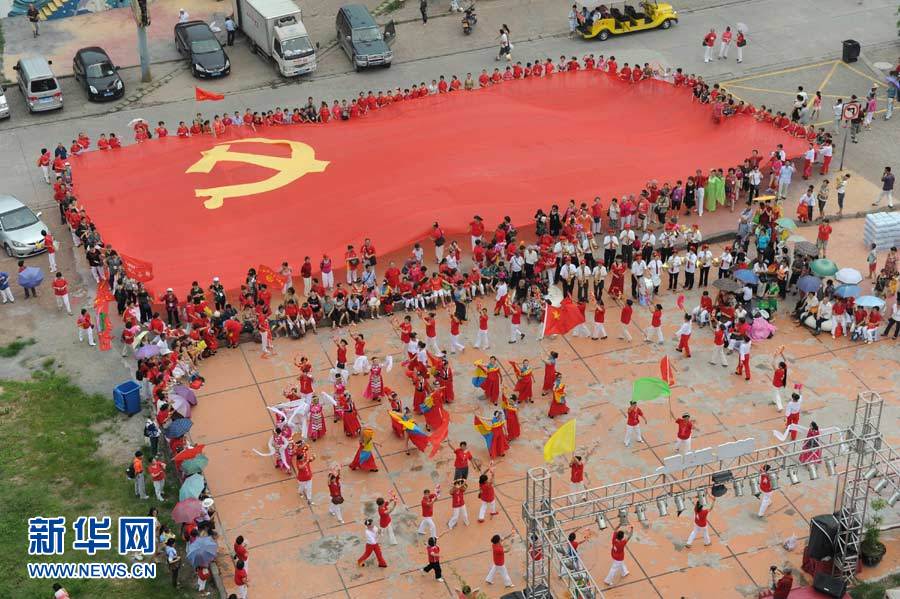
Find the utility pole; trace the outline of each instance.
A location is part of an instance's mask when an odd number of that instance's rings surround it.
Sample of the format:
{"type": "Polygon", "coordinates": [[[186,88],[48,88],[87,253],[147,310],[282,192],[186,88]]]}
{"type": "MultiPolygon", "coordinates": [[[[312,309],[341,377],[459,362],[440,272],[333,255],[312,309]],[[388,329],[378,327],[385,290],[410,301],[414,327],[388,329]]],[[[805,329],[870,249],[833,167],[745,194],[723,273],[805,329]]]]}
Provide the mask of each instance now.
{"type": "Polygon", "coordinates": [[[147,0],[131,0],[133,14],[137,28],[138,49],[141,67],[141,80],[146,83],[152,81],[152,76],[150,70],[150,57],[146,30],[149,26],[151,22],[147,0]]]}

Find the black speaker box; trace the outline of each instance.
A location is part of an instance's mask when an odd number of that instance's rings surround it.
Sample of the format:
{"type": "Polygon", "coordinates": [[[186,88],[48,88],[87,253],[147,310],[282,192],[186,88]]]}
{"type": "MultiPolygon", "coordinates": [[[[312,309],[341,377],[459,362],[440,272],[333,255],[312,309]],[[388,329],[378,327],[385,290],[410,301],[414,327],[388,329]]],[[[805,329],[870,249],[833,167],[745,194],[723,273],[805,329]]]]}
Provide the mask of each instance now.
{"type": "Polygon", "coordinates": [[[809,539],[807,544],[809,557],[820,561],[826,558],[833,558],[836,548],[839,531],[839,524],[837,519],[833,514],[817,515],[811,521],[809,539]]]}
{"type": "Polygon", "coordinates": [[[813,583],[814,589],[836,599],[842,599],[846,592],[846,582],[841,578],[832,576],[826,573],[820,572],[815,575],[813,583]]]}

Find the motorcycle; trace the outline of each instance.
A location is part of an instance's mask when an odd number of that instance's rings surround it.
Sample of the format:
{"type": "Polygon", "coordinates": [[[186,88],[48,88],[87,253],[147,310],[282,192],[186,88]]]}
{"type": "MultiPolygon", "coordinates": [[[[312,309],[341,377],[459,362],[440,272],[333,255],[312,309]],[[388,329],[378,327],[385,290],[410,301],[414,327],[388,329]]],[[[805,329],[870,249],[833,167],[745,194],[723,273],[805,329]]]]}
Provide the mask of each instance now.
{"type": "Polygon", "coordinates": [[[464,11],[464,15],[461,22],[462,22],[463,30],[464,34],[469,35],[472,31],[477,21],[474,4],[470,4],[464,11]]]}

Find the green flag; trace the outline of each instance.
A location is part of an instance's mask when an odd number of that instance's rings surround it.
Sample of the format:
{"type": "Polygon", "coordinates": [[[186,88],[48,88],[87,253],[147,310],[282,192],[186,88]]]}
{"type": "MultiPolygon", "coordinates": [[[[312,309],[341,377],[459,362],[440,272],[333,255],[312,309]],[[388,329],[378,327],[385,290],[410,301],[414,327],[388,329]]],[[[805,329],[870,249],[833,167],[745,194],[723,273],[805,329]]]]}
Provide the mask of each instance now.
{"type": "Polygon", "coordinates": [[[655,377],[643,377],[633,381],[632,400],[637,402],[648,401],[670,396],[671,392],[670,386],[666,382],[659,378],[655,377]]]}

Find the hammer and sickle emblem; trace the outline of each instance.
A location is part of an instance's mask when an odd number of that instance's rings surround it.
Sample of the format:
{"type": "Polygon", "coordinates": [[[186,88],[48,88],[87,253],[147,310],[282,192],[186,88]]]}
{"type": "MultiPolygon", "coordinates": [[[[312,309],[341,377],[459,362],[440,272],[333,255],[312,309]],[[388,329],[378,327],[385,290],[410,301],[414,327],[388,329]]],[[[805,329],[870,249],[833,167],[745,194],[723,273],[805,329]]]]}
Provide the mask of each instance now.
{"type": "Polygon", "coordinates": [[[196,189],[194,194],[198,197],[208,197],[203,204],[208,209],[216,209],[221,207],[225,198],[230,198],[262,194],[289,185],[309,172],[323,172],[330,162],[316,160],[313,148],[305,143],[287,140],[274,140],[263,138],[246,138],[215,146],[209,150],[202,152],[203,157],[184,172],[189,173],[210,173],[218,162],[240,162],[259,166],[278,171],[273,176],[260,181],[212,188],[196,189]],[[283,144],[291,147],[291,157],[283,157],[231,151],[231,145],[238,143],[259,143],[276,145],[283,144]]]}

